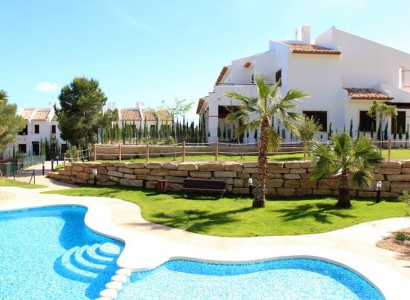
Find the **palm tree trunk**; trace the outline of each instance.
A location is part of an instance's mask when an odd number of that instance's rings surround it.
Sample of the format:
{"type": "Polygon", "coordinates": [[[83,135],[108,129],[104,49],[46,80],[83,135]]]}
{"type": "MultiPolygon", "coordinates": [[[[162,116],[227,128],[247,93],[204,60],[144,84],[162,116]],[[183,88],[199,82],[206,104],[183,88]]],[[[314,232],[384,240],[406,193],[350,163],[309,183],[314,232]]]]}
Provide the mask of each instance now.
{"type": "Polygon", "coordinates": [[[256,183],[255,196],[252,207],[255,208],[265,208],[266,192],[266,185],[267,163],[268,141],[263,125],[261,129],[260,145],[258,153],[258,173],[256,183]]]}
{"type": "Polygon", "coordinates": [[[348,208],[352,207],[350,200],[350,199],[349,178],[346,170],[343,170],[341,176],[340,180],[339,195],[338,201],[336,204],[337,207],[348,208]]]}

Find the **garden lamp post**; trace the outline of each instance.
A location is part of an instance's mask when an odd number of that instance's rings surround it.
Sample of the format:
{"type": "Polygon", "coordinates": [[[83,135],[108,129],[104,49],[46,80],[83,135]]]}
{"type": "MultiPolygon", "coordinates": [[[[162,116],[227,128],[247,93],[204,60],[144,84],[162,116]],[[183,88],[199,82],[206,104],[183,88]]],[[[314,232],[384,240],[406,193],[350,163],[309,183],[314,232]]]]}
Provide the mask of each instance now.
{"type": "Polygon", "coordinates": [[[381,191],[382,187],[382,183],[381,181],[377,181],[376,185],[376,189],[377,195],[376,202],[379,203],[380,201],[381,191]]]}
{"type": "Polygon", "coordinates": [[[98,173],[97,169],[93,169],[92,171],[94,183],[95,187],[97,184],[97,173],[98,173]]]}

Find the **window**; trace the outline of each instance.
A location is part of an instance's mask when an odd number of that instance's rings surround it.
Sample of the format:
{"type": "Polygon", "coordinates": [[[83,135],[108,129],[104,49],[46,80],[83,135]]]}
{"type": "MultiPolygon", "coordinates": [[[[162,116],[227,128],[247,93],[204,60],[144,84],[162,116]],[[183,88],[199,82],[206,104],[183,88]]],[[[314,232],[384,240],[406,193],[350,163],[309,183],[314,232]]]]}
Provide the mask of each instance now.
{"type": "MultiPolygon", "coordinates": [[[[276,72],[275,76],[276,82],[277,82],[282,79],[282,70],[280,69],[277,71],[276,72]]],[[[282,81],[280,85],[281,87],[282,83],[282,81]]]]}
{"type": "Polygon", "coordinates": [[[26,144],[20,144],[19,143],[18,148],[19,153],[26,153],[27,151],[27,149],[26,144]]]}
{"type": "Polygon", "coordinates": [[[39,134],[39,125],[34,125],[34,132],[35,134],[39,134]]]}
{"type": "Polygon", "coordinates": [[[53,134],[57,133],[56,132],[56,125],[52,125],[51,132],[53,134]]]}
{"type": "Polygon", "coordinates": [[[19,131],[19,135],[27,135],[27,133],[28,129],[27,124],[24,129],[20,132],[19,131]]]}
{"type": "Polygon", "coordinates": [[[367,111],[360,111],[359,130],[360,131],[366,132],[375,131],[376,129],[375,119],[367,114],[367,111]]]}
{"type": "Polygon", "coordinates": [[[325,132],[327,131],[327,112],[325,111],[303,111],[303,114],[309,118],[313,118],[322,128],[322,131],[325,132]]]}
{"type": "MultiPolygon", "coordinates": [[[[397,133],[399,133],[401,128],[402,134],[405,134],[406,130],[406,112],[404,111],[397,111],[397,133]]],[[[391,133],[394,133],[395,123],[395,122],[394,118],[391,118],[391,133]]]]}

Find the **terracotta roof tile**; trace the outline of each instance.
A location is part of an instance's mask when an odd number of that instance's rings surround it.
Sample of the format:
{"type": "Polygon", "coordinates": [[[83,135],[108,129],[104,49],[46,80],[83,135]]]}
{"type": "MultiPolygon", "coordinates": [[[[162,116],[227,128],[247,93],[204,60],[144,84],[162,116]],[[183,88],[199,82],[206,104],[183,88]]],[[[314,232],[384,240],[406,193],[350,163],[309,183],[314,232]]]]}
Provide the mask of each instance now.
{"type": "Polygon", "coordinates": [[[226,66],[224,66],[221,71],[219,77],[218,77],[216,82],[215,84],[216,86],[219,85],[222,80],[223,76],[224,76],[228,69],[228,67],[226,66]]]}
{"type": "Polygon", "coordinates": [[[202,107],[205,102],[206,101],[202,98],[200,98],[198,102],[196,113],[197,114],[199,114],[202,108],[202,107]]]}
{"type": "Polygon", "coordinates": [[[149,111],[144,111],[144,118],[148,121],[156,121],[156,119],[154,113],[149,111]]]}
{"type": "Polygon", "coordinates": [[[375,89],[367,88],[343,88],[347,91],[348,95],[351,99],[360,100],[391,100],[394,98],[386,94],[375,89]]]}
{"type": "Polygon", "coordinates": [[[141,114],[139,110],[137,109],[120,109],[120,114],[122,122],[123,121],[140,121],[141,119],[141,114]]]}
{"type": "Polygon", "coordinates": [[[34,111],[34,109],[24,109],[21,114],[21,117],[26,120],[29,118],[34,111]]]}
{"type": "Polygon", "coordinates": [[[162,110],[157,110],[157,112],[156,112],[158,115],[161,121],[172,121],[173,119],[169,111],[165,109],[160,109],[162,110]]]}
{"type": "Polygon", "coordinates": [[[315,45],[313,44],[303,44],[291,43],[287,43],[291,48],[292,49],[292,53],[303,54],[317,54],[336,55],[340,55],[341,53],[340,51],[315,45]]]}
{"type": "Polygon", "coordinates": [[[47,118],[50,112],[50,110],[37,110],[34,115],[32,119],[34,121],[46,121],[47,118]]]}

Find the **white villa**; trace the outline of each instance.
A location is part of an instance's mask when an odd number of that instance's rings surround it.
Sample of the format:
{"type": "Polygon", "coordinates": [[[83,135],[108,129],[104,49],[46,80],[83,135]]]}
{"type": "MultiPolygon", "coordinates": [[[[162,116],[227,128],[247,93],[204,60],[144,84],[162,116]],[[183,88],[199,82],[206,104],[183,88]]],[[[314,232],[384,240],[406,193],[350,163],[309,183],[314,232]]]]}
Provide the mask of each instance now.
{"type": "MultiPolygon", "coordinates": [[[[53,152],[60,156],[67,150],[67,143],[60,137],[60,130],[58,126],[58,121],[53,108],[54,103],[49,102],[49,108],[24,108],[18,113],[26,121],[26,127],[19,133],[17,142],[9,146],[4,152],[0,152],[0,159],[9,159],[13,157],[13,153],[16,152],[23,154],[39,155],[41,153],[40,144],[46,141],[50,142],[51,146],[55,148],[53,152]]],[[[119,126],[121,129],[123,124],[133,124],[137,128],[144,126],[145,120],[149,130],[157,125],[162,126],[171,126],[173,118],[167,110],[161,109],[145,109],[142,102],[137,102],[136,108],[118,108],[119,126]]],[[[108,109],[116,109],[115,102],[109,101],[107,106],[104,110],[104,112],[108,109]]]]}
{"type": "MultiPolygon", "coordinates": [[[[296,40],[270,41],[268,51],[235,60],[229,65],[223,67],[212,91],[205,97],[198,100],[197,114],[205,117],[206,129],[210,136],[209,142],[218,140],[217,126],[231,128],[232,124],[226,124],[224,119],[230,109],[237,104],[236,100],[224,96],[224,92],[230,91],[249,96],[257,96],[257,89],[253,81],[256,74],[261,74],[270,84],[282,79],[281,93],[285,94],[290,89],[300,89],[309,93],[310,97],[301,101],[298,107],[299,112],[313,117],[323,126],[323,138],[327,138],[327,133],[331,122],[333,131],[345,129],[349,130],[351,121],[355,132],[365,133],[369,136],[372,120],[366,113],[374,100],[396,106],[398,111],[397,125],[404,133],[409,123],[410,109],[410,54],[403,52],[332,27],[311,41],[309,24],[296,29],[296,40]]],[[[391,134],[393,127],[389,119],[389,133],[391,134]]],[[[253,142],[253,134],[249,134],[248,142],[253,142]]],[[[286,140],[290,140],[290,133],[286,132],[286,140]]],[[[279,125],[275,122],[275,128],[279,125]]]]}

